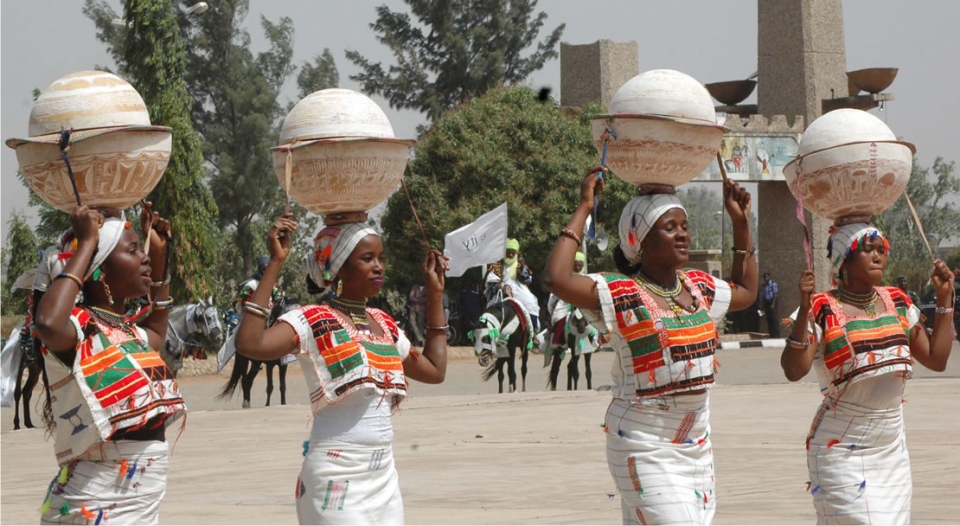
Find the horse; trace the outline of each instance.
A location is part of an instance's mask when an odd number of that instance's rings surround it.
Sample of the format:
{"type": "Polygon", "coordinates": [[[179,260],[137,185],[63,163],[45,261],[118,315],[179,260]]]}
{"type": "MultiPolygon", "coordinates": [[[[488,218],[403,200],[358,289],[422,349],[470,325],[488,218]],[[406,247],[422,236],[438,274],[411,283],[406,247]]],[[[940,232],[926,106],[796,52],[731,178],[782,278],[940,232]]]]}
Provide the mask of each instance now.
{"type": "Polygon", "coordinates": [[[527,372],[528,353],[533,343],[533,330],[532,321],[526,310],[519,301],[511,297],[507,297],[500,302],[488,307],[480,317],[479,327],[473,330],[475,352],[481,366],[487,367],[481,376],[484,381],[489,380],[496,371],[498,378],[500,395],[504,392],[503,386],[504,376],[503,367],[505,363],[508,367],[509,389],[511,393],[516,391],[516,379],[515,359],[517,347],[521,349],[521,391],[525,391],[525,379],[527,372]],[[495,356],[495,362],[490,364],[495,356]]]}
{"type": "Polygon", "coordinates": [[[164,348],[158,352],[175,376],[182,366],[183,356],[191,356],[195,358],[205,359],[203,338],[207,339],[214,346],[219,347],[224,340],[224,331],[220,321],[220,314],[213,302],[212,298],[192,304],[169,307],[168,326],[164,348]]]}
{"type": "Polygon", "coordinates": [[[3,351],[3,376],[4,406],[12,405],[15,409],[14,420],[14,430],[21,430],[20,408],[22,399],[24,427],[29,429],[35,427],[32,422],[30,407],[30,403],[34,389],[39,381],[44,366],[43,358],[25,322],[21,322],[14,330],[5,343],[3,351]],[[26,384],[22,384],[22,376],[25,369],[28,373],[26,384]],[[12,401],[10,390],[12,386],[12,401]]]}
{"type": "MultiPolygon", "coordinates": [[[[250,408],[252,385],[261,368],[266,365],[267,382],[266,391],[266,407],[270,406],[272,393],[274,389],[273,376],[273,369],[279,366],[279,379],[280,405],[286,405],[286,373],[288,365],[296,359],[291,355],[287,355],[279,359],[267,361],[254,360],[234,352],[234,365],[229,379],[216,398],[222,400],[232,398],[239,384],[243,399],[242,408],[250,408]]],[[[283,297],[274,304],[267,322],[268,326],[273,324],[281,315],[300,306],[299,301],[283,297]]],[[[228,339],[226,345],[232,345],[233,341],[228,339]]]]}
{"type": "Polygon", "coordinates": [[[551,367],[548,382],[549,390],[556,390],[561,362],[565,352],[569,349],[571,354],[567,367],[567,390],[577,390],[579,378],[579,360],[581,353],[584,357],[586,382],[588,390],[592,390],[592,378],[591,361],[592,353],[599,347],[598,336],[598,331],[590,325],[579,308],[572,308],[564,319],[562,326],[558,323],[555,329],[565,331],[561,338],[555,337],[552,341],[561,340],[562,344],[555,344],[550,352],[544,354],[551,367]]]}

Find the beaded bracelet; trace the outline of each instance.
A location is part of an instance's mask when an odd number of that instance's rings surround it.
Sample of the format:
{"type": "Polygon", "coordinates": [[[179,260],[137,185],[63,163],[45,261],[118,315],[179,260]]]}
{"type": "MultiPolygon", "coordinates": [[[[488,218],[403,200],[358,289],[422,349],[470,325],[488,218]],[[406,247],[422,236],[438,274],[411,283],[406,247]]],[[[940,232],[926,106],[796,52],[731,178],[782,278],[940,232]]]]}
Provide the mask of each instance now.
{"type": "Polygon", "coordinates": [[[758,252],[757,251],[756,247],[751,247],[751,248],[747,250],[733,249],[733,253],[736,255],[754,255],[758,252]]]}
{"type": "Polygon", "coordinates": [[[153,310],[163,310],[165,309],[174,303],[174,300],[171,296],[166,299],[153,302],[153,310]]]}
{"type": "Polygon", "coordinates": [[[581,240],[579,236],[569,228],[567,227],[560,232],[559,236],[565,236],[570,238],[574,240],[578,245],[581,244],[581,240]]]}
{"type": "Polygon", "coordinates": [[[954,308],[952,307],[941,307],[937,306],[935,310],[936,315],[937,314],[949,314],[954,312],[954,308]]]}
{"type": "Polygon", "coordinates": [[[787,345],[792,348],[799,349],[806,349],[810,345],[806,342],[795,340],[789,337],[786,340],[787,345]]]}
{"type": "Polygon", "coordinates": [[[65,278],[72,280],[79,288],[83,288],[82,280],[78,277],[72,274],[64,272],[59,273],[54,279],[58,279],[65,278]]]}
{"type": "Polygon", "coordinates": [[[444,325],[442,326],[426,326],[427,331],[428,330],[436,330],[445,331],[449,329],[449,325],[444,325]]]}

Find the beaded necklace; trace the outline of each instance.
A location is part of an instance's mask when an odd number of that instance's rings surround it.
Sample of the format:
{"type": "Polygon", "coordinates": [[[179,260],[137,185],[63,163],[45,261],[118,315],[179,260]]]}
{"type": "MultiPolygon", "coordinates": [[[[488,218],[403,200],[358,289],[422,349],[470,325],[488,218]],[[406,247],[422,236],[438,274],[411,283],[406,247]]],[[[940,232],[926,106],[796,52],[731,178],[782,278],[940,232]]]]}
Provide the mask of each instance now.
{"type": "Polygon", "coordinates": [[[836,289],[836,298],[842,302],[862,309],[867,315],[872,317],[876,315],[876,303],[878,298],[878,294],[874,288],[868,294],[859,294],[848,291],[841,286],[836,289]]]}
{"type": "Polygon", "coordinates": [[[690,306],[684,306],[680,303],[679,299],[683,289],[682,280],[678,277],[676,278],[675,285],[671,290],[660,286],[651,278],[640,270],[634,277],[635,282],[657,296],[666,300],[670,308],[678,319],[684,311],[691,313],[696,312],[697,308],[695,299],[690,306]]]}
{"type": "Polygon", "coordinates": [[[88,306],[89,309],[96,318],[105,324],[113,328],[122,330],[124,332],[136,338],[137,334],[133,330],[130,322],[125,315],[118,314],[109,310],[93,306],[88,306]]]}
{"type": "Polygon", "coordinates": [[[328,301],[329,305],[334,308],[349,315],[358,332],[362,334],[371,334],[370,326],[367,320],[366,307],[366,301],[357,301],[347,300],[337,296],[331,296],[328,301]]]}

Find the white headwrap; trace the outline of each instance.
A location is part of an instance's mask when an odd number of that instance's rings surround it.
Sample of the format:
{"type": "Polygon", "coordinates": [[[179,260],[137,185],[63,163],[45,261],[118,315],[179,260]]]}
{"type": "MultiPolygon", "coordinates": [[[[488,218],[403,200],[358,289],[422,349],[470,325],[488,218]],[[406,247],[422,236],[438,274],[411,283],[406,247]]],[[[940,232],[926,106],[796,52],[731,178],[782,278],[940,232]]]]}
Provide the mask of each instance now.
{"type": "Polygon", "coordinates": [[[671,209],[678,208],[685,211],[678,197],[674,194],[650,194],[635,197],[628,202],[621,215],[619,226],[620,247],[628,261],[633,264],[639,260],[642,241],[656,223],[659,218],[671,209]]]}
{"type": "Polygon", "coordinates": [[[874,227],[864,223],[852,223],[836,228],[832,228],[827,247],[828,257],[831,264],[831,274],[834,286],[838,284],[840,268],[845,259],[851,255],[854,251],[860,248],[865,239],[874,240],[878,238],[882,239],[889,254],[889,243],[883,233],[874,227]]]}
{"type": "Polygon", "coordinates": [[[314,242],[314,252],[307,257],[308,272],[310,277],[318,286],[329,287],[343,265],[360,241],[369,235],[381,236],[365,223],[350,223],[336,226],[325,227],[316,236],[314,242]]]}
{"type": "MultiPolygon", "coordinates": [[[[34,290],[45,291],[56,276],[63,272],[67,264],[72,257],[77,246],[72,230],[68,230],[61,238],[59,245],[52,245],[42,252],[40,264],[37,268],[33,286],[34,290]]],[[[105,218],[103,224],[99,230],[98,246],[87,274],[80,278],[85,281],[102,265],[118,244],[124,230],[130,226],[123,216],[116,218],[105,218]]]]}

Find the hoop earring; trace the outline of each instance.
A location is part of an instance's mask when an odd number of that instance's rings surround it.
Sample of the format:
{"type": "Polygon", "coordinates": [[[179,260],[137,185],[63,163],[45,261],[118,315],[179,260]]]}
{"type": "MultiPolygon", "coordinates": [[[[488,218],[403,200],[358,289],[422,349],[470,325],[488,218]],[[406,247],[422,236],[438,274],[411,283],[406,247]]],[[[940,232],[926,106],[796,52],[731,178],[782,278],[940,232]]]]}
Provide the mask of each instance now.
{"type": "Polygon", "coordinates": [[[99,278],[103,285],[105,293],[106,293],[108,301],[111,306],[115,303],[113,297],[112,299],[111,291],[107,283],[105,277],[106,279],[105,273],[101,269],[99,278]]]}
{"type": "Polygon", "coordinates": [[[338,298],[342,295],[342,279],[338,279],[337,282],[337,286],[336,291],[335,293],[338,298]]]}

